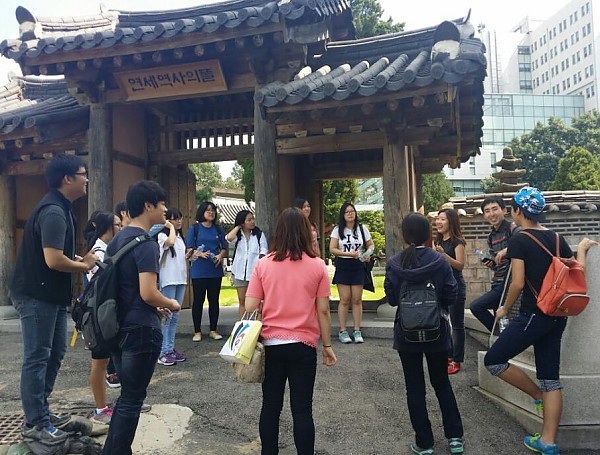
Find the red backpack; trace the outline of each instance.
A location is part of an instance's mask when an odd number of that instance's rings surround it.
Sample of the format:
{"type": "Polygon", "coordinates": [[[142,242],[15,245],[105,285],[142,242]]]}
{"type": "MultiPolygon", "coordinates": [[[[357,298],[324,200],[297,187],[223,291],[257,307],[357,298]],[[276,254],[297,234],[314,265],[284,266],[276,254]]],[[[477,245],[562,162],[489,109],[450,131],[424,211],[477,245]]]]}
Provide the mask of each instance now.
{"type": "Polygon", "coordinates": [[[556,317],[575,316],[581,313],[589,302],[590,298],[587,294],[587,288],[584,267],[573,258],[565,259],[560,257],[559,235],[556,233],[556,255],[552,254],[536,237],[525,231],[520,231],[536,242],[540,247],[552,257],[551,263],[544,277],[539,294],[535,290],[528,279],[528,284],[537,301],[537,307],[546,315],[556,317]]]}

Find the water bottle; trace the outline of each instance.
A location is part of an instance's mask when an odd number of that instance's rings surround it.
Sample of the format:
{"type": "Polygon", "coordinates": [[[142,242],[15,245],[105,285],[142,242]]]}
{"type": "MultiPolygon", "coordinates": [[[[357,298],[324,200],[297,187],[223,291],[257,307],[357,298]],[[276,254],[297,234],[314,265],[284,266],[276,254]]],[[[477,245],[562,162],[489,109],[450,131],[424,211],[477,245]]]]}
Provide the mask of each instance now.
{"type": "Polygon", "coordinates": [[[199,253],[204,252],[204,244],[201,244],[194,252],[190,258],[190,261],[193,262],[198,259],[199,255],[199,253]]]}
{"type": "Polygon", "coordinates": [[[509,320],[507,316],[503,316],[498,322],[499,328],[499,332],[501,333],[507,328],[509,324],[509,320]]]}
{"type": "Polygon", "coordinates": [[[374,250],[372,247],[370,248],[369,248],[360,255],[359,258],[360,261],[363,262],[365,261],[367,257],[371,256],[374,250]]]}

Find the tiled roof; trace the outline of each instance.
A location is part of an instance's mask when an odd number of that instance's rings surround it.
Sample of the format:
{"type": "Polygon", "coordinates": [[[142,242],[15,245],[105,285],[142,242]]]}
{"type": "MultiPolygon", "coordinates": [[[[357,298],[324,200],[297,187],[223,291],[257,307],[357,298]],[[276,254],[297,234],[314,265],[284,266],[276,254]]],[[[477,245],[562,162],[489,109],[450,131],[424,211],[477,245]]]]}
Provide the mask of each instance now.
{"type": "MultiPolygon", "coordinates": [[[[546,203],[545,213],[564,213],[575,212],[588,213],[600,211],[600,191],[585,190],[575,190],[571,191],[548,191],[544,192],[544,196],[546,203]]],[[[509,205],[515,193],[491,193],[460,197],[454,197],[449,199],[448,207],[452,207],[458,211],[459,215],[468,216],[482,214],[480,206],[485,198],[493,196],[499,196],[509,205]]]]}
{"type": "Polygon", "coordinates": [[[466,21],[445,21],[436,27],[416,31],[386,35],[361,40],[329,43],[327,52],[313,61],[314,72],[310,66],[300,71],[293,81],[287,83],[275,82],[264,87],[256,92],[255,99],[266,107],[276,106],[281,103],[296,104],[306,100],[319,101],[328,99],[343,100],[351,96],[370,96],[378,93],[423,87],[438,81],[455,84],[469,78],[484,81],[486,64],[485,47],[479,39],[473,38],[474,30],[470,23],[466,21]]]}
{"type": "Polygon", "coordinates": [[[64,77],[53,77],[35,76],[19,77],[13,76],[10,82],[4,86],[0,87],[0,141],[3,135],[11,133],[18,129],[25,129],[52,123],[59,123],[72,118],[77,118],[88,114],[88,107],[80,106],[75,98],[68,93],[64,77]]]}
{"type": "Polygon", "coordinates": [[[233,226],[234,224],[237,213],[242,210],[250,210],[253,214],[255,211],[254,202],[250,202],[249,206],[243,199],[220,197],[216,196],[211,200],[218,206],[219,221],[221,224],[226,225],[233,226]]]}
{"type": "Polygon", "coordinates": [[[214,33],[220,30],[242,27],[260,28],[263,24],[285,22],[293,24],[297,19],[308,23],[320,21],[349,10],[349,0],[231,0],[226,2],[172,10],[145,12],[136,12],[112,10],[103,10],[97,15],[88,17],[36,18],[25,8],[18,7],[16,13],[21,29],[21,36],[17,39],[5,40],[0,43],[0,53],[9,58],[17,60],[24,56],[34,58],[43,54],[52,54],[58,52],[68,52],[79,49],[105,48],[121,44],[131,44],[192,33],[214,33]]]}

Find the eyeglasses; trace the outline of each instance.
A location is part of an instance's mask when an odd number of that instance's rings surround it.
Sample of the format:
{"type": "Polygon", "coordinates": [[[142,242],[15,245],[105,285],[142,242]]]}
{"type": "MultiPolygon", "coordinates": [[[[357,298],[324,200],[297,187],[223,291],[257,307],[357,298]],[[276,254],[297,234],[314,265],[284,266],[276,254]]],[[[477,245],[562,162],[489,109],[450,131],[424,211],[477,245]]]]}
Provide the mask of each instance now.
{"type": "Polygon", "coordinates": [[[345,211],[344,214],[352,214],[357,213],[353,210],[349,210],[351,211],[345,211]]]}
{"type": "Polygon", "coordinates": [[[88,177],[88,172],[77,172],[72,175],[75,175],[82,176],[86,178],[88,177]]]}
{"type": "Polygon", "coordinates": [[[209,212],[216,213],[216,210],[215,210],[211,208],[207,208],[205,211],[205,212],[209,212]]]}

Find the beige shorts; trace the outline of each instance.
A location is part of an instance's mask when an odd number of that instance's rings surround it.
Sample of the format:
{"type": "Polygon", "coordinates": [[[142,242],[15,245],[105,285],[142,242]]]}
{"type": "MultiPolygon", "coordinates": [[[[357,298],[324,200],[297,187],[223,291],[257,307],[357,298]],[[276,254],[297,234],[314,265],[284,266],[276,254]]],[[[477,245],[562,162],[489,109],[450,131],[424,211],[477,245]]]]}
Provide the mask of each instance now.
{"type": "Polygon", "coordinates": [[[240,280],[234,277],[233,278],[232,284],[234,288],[239,288],[248,287],[249,285],[249,281],[244,280],[240,280]]]}

